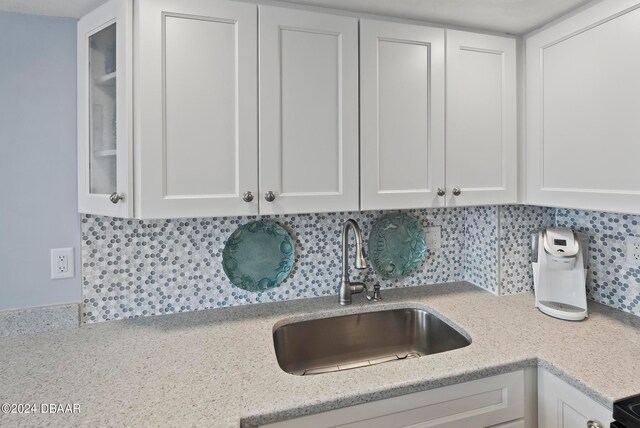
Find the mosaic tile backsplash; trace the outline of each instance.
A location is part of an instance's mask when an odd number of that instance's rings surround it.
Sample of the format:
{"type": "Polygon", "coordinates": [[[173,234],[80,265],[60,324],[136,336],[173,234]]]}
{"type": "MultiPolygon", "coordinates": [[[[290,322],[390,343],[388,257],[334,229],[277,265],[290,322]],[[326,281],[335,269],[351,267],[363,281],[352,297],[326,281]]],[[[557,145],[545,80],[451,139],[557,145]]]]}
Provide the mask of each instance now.
{"type": "MultiPolygon", "coordinates": [[[[223,272],[221,262],[225,239],[239,226],[257,217],[241,217],[144,221],[85,215],[82,221],[83,323],[90,323],[108,320],[328,295],[337,296],[341,272],[341,235],[343,222],[351,217],[360,223],[366,240],[374,221],[385,212],[368,212],[292,215],[264,217],[282,224],[296,241],[296,259],[292,273],[279,287],[262,293],[250,293],[233,286],[223,272]]],[[[529,235],[532,230],[545,226],[573,227],[589,236],[590,258],[587,288],[590,299],[640,316],[640,267],[626,265],[626,235],[640,235],[640,216],[526,206],[489,206],[462,208],[409,210],[403,211],[417,218],[426,226],[441,226],[442,248],[435,252],[430,249],[426,263],[409,277],[398,280],[381,280],[371,268],[361,271],[351,269],[351,278],[371,284],[380,283],[383,288],[412,286],[466,280],[497,294],[508,294],[531,290],[533,286],[529,261],[529,235]]]]}
{"type": "Polygon", "coordinates": [[[560,227],[569,227],[587,234],[589,238],[589,268],[587,276],[587,289],[588,297],[596,301],[636,315],[640,315],[640,267],[626,264],[627,245],[626,240],[629,235],[640,236],[640,216],[565,209],[558,209],[556,213],[556,224],[560,227]]]}
{"type": "Polygon", "coordinates": [[[498,294],[498,254],[496,250],[498,242],[498,206],[484,206],[482,207],[470,207],[465,209],[465,219],[464,223],[465,233],[464,257],[465,275],[464,279],[476,285],[498,294]]]}
{"type": "Polygon", "coordinates": [[[553,226],[555,222],[555,208],[528,206],[500,206],[499,230],[500,242],[499,246],[500,294],[504,295],[533,290],[533,276],[530,261],[530,236],[531,232],[546,226],[553,226]]]}
{"type": "MultiPolygon", "coordinates": [[[[384,213],[379,212],[290,215],[263,217],[277,222],[287,229],[296,242],[296,259],[292,273],[279,287],[260,293],[247,292],[232,285],[222,270],[222,252],[226,238],[240,225],[256,217],[146,221],[85,215],[82,219],[83,317],[85,323],[134,317],[327,295],[337,295],[341,273],[341,246],[342,224],[349,218],[354,218],[361,226],[365,239],[369,234],[372,223],[384,213]]],[[[429,251],[427,260],[417,272],[400,280],[381,280],[370,267],[362,271],[351,269],[351,279],[364,281],[368,284],[380,283],[383,288],[410,286],[459,281],[464,278],[463,252],[464,244],[464,208],[411,210],[404,211],[420,220],[424,226],[441,226],[442,245],[438,252],[429,251]]]]}

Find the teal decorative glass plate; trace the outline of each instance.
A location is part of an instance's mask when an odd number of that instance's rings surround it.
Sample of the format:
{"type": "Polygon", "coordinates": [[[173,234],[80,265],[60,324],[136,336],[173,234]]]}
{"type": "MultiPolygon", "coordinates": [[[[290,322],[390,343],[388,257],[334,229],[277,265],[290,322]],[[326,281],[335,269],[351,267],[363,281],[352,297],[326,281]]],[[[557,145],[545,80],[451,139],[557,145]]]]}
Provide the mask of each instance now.
{"type": "Polygon", "coordinates": [[[426,244],[423,227],[417,219],[406,214],[400,213],[387,214],[376,220],[372,227],[368,242],[369,256],[374,269],[383,279],[390,279],[406,277],[417,270],[424,262],[426,258],[426,244]]]}
{"type": "Polygon", "coordinates": [[[291,272],[295,259],[295,245],[289,233],[281,226],[276,223],[264,221],[255,221],[240,226],[228,239],[222,254],[224,272],[232,283],[238,287],[251,292],[260,292],[278,286],[291,272]]]}

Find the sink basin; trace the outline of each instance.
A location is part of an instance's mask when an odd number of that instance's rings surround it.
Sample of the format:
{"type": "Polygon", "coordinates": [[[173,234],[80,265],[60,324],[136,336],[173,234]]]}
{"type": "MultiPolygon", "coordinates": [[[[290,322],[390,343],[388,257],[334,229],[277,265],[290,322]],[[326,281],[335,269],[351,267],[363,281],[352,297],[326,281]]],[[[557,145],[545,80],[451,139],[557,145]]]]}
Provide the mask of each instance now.
{"type": "Polygon", "coordinates": [[[283,370],[294,375],[310,375],[338,371],[444,352],[467,346],[472,342],[448,324],[433,314],[421,309],[407,308],[363,313],[304,321],[284,325],[276,329],[273,334],[275,349],[278,363],[283,370]]]}

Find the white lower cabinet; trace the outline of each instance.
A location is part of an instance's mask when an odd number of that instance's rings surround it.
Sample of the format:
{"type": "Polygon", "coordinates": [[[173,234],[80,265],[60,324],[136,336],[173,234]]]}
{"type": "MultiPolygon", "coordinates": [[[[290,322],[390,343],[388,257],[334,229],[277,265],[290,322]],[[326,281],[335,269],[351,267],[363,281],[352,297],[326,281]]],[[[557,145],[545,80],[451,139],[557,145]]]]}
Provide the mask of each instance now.
{"type": "Polygon", "coordinates": [[[449,386],[354,406],[267,425],[262,427],[280,428],[303,427],[307,428],[322,427],[378,428],[403,427],[438,427],[445,428],[497,427],[510,428],[535,426],[525,424],[528,413],[527,408],[535,405],[535,377],[528,375],[529,369],[514,372],[449,386]]]}
{"type": "Polygon", "coordinates": [[[601,405],[581,392],[544,369],[528,368],[523,370],[430,390],[382,400],[270,424],[262,426],[272,428],[291,428],[295,427],[316,428],[336,427],[363,428],[399,428],[403,427],[420,428],[434,427],[445,428],[587,428],[589,420],[607,428],[612,421],[612,410],[601,405]]]}
{"type": "Polygon", "coordinates": [[[511,421],[493,426],[489,428],[523,428],[527,425],[525,425],[525,420],[523,419],[518,419],[520,420],[511,421]]]}
{"type": "Polygon", "coordinates": [[[538,414],[539,426],[543,428],[586,428],[589,421],[597,421],[604,427],[608,427],[612,420],[612,410],[604,407],[573,387],[547,371],[539,368],[538,375],[538,414]]]}

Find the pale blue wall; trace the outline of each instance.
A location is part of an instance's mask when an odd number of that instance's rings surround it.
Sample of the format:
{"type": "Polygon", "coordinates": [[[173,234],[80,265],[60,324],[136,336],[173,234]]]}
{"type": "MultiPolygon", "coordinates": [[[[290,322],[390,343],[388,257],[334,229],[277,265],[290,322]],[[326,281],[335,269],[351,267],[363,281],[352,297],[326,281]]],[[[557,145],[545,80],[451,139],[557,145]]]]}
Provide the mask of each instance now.
{"type": "Polygon", "coordinates": [[[76,20],[4,12],[0,12],[0,189],[0,310],[81,301],[79,250],[80,238],[79,216],[77,212],[76,167],[76,20]],[[76,278],[50,281],[49,249],[59,247],[76,247],[76,278]]]}

